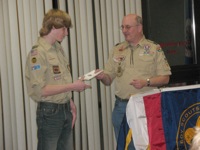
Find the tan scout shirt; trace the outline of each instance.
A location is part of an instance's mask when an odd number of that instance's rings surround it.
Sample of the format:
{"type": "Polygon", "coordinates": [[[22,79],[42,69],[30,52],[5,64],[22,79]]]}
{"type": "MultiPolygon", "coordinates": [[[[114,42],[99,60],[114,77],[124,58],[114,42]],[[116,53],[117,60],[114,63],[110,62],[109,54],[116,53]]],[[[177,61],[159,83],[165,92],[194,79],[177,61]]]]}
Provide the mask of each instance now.
{"type": "Polygon", "coordinates": [[[153,43],[152,41],[148,40],[143,37],[140,41],[138,45],[134,47],[129,45],[129,43],[125,41],[116,46],[111,50],[108,61],[105,67],[104,71],[113,79],[115,78],[115,94],[121,98],[124,99],[129,99],[130,96],[137,93],[142,92],[149,91],[147,90],[155,89],[155,87],[145,87],[141,89],[137,89],[133,87],[130,83],[133,79],[145,79],[153,77],[159,75],[171,75],[171,70],[164,54],[164,53],[158,44],[153,43]]]}
{"type": "Polygon", "coordinates": [[[51,96],[43,97],[41,95],[42,88],[46,85],[61,85],[65,84],[72,83],[72,79],[70,71],[69,64],[67,57],[66,57],[62,48],[60,44],[57,42],[52,46],[46,42],[41,36],[38,40],[37,45],[33,47],[27,57],[26,67],[26,71],[25,74],[28,93],[31,98],[35,101],[39,102],[42,101],[56,103],[65,103],[69,101],[72,95],[71,92],[68,92],[55,95],[51,96]]]}

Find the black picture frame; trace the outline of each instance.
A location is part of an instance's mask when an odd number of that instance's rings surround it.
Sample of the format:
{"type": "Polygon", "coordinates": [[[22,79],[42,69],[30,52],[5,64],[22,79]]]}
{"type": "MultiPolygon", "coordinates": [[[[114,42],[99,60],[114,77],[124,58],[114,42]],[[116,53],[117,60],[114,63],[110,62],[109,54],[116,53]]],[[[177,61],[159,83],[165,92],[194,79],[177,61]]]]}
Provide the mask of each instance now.
{"type": "MultiPolygon", "coordinates": [[[[152,31],[156,31],[156,27],[162,29],[167,32],[168,30],[168,26],[170,27],[174,20],[169,19],[174,17],[176,13],[180,13],[180,9],[178,8],[181,3],[185,1],[189,2],[191,5],[190,9],[191,9],[193,19],[192,21],[194,30],[192,35],[194,39],[193,42],[194,46],[192,48],[193,54],[193,58],[192,63],[186,63],[175,65],[177,64],[170,64],[170,66],[172,70],[172,74],[170,78],[170,82],[169,85],[179,85],[183,84],[185,85],[198,84],[200,80],[200,8],[200,1],[198,0],[174,0],[170,1],[162,0],[159,1],[155,0],[146,0],[142,1],[142,8],[143,26],[144,34],[147,38],[156,42],[160,40],[159,37],[165,36],[167,35],[162,35],[162,32],[157,33],[159,34],[157,38],[156,39],[156,34],[152,33],[152,31]],[[166,11],[164,13],[163,7],[166,11]],[[155,23],[161,23],[157,26],[158,24],[155,23]],[[156,19],[160,19],[161,20],[156,20],[156,19]],[[162,23],[161,21],[163,21],[163,25],[162,23]]],[[[178,26],[179,21],[175,22],[178,26]]],[[[186,12],[182,12],[184,16],[184,14],[186,12]]],[[[160,44],[159,41],[158,44],[160,44]]],[[[181,23],[180,26],[182,25],[181,23]]]]}

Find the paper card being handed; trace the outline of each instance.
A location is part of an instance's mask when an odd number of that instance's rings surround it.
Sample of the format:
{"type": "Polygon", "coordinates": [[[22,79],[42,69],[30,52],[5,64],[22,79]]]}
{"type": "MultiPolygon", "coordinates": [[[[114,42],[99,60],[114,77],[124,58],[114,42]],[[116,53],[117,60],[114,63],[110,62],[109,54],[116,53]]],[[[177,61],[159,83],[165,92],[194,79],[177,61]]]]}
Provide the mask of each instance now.
{"type": "MultiPolygon", "coordinates": [[[[93,70],[90,72],[85,74],[83,80],[90,80],[102,72],[103,72],[103,70],[99,70],[101,71],[95,73],[95,70],[93,70]]],[[[82,77],[79,77],[80,80],[82,77]]]]}

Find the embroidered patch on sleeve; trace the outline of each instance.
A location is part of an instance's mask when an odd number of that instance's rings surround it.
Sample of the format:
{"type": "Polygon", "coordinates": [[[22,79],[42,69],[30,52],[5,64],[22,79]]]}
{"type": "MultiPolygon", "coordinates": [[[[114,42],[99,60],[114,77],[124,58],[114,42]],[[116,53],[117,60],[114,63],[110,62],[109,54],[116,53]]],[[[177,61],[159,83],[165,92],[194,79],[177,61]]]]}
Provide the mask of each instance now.
{"type": "Polygon", "coordinates": [[[34,70],[40,70],[41,69],[41,65],[40,64],[36,64],[38,65],[35,65],[31,67],[33,71],[34,70]]]}
{"type": "Polygon", "coordinates": [[[31,56],[35,56],[39,53],[38,52],[37,50],[31,50],[31,56]]]}
{"type": "Polygon", "coordinates": [[[158,52],[162,52],[163,51],[161,47],[159,46],[157,46],[156,49],[158,52]]]}
{"type": "Polygon", "coordinates": [[[31,63],[36,63],[37,61],[36,57],[33,57],[31,61],[33,62],[31,63]]]}

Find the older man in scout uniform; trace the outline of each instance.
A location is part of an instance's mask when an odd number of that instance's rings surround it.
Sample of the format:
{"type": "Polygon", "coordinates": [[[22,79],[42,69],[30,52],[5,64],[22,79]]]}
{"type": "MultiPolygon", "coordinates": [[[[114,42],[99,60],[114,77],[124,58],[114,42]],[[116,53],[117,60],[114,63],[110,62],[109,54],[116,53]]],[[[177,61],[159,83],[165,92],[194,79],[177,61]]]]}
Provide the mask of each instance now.
{"type": "Polygon", "coordinates": [[[121,29],[125,37],[125,41],[114,46],[110,52],[108,61],[105,66],[104,72],[100,73],[96,78],[106,85],[110,85],[114,79],[115,85],[115,95],[116,99],[115,104],[112,115],[112,120],[114,128],[116,138],[117,140],[122,120],[126,111],[126,106],[129,99],[131,95],[141,92],[145,92],[157,87],[167,84],[169,81],[169,77],[171,74],[171,70],[164,54],[160,46],[152,41],[146,39],[143,32],[142,18],[135,14],[129,14],[123,18],[121,29]]]}

